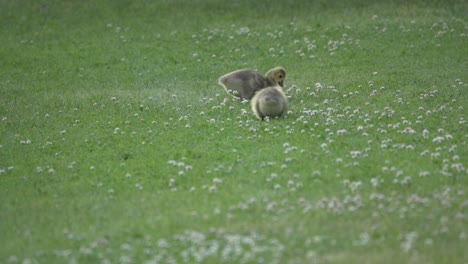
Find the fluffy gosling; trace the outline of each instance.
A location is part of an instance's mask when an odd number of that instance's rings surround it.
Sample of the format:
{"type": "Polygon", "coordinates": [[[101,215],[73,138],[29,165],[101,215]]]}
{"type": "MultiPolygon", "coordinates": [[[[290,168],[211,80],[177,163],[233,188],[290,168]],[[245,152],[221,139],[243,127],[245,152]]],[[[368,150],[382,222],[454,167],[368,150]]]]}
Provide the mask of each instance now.
{"type": "Polygon", "coordinates": [[[249,69],[238,70],[227,74],[220,77],[218,81],[219,84],[224,87],[228,94],[243,99],[250,99],[254,96],[256,92],[266,87],[279,85],[279,86],[283,87],[284,81],[286,77],[286,70],[282,67],[275,67],[267,72],[265,76],[255,70],[249,69]]]}
{"type": "Polygon", "coordinates": [[[252,110],[259,120],[264,120],[268,117],[269,118],[282,117],[287,113],[288,109],[288,100],[283,90],[280,86],[272,86],[260,90],[256,93],[251,102],[252,110]]]}

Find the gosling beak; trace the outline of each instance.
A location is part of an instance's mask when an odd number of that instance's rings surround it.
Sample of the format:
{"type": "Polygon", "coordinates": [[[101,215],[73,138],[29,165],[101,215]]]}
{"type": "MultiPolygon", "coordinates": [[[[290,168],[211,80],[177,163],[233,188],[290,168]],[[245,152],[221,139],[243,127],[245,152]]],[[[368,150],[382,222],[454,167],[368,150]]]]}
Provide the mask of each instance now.
{"type": "Polygon", "coordinates": [[[283,85],[284,81],[280,81],[279,84],[282,88],[284,88],[283,85]]]}

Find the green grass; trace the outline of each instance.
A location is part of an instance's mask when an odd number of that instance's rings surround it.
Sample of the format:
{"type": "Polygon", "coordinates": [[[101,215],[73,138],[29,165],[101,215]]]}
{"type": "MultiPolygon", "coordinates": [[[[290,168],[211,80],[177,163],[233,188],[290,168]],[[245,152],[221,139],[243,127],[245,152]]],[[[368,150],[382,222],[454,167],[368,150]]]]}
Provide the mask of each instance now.
{"type": "Polygon", "coordinates": [[[468,88],[467,2],[463,1],[388,1],[382,4],[371,1],[214,1],[0,1],[0,32],[2,36],[0,77],[0,263],[410,263],[467,263],[466,242],[468,238],[467,124],[468,88]],[[231,99],[217,83],[217,77],[239,68],[257,68],[263,72],[280,65],[288,70],[285,88],[289,97],[290,113],[283,119],[259,123],[247,105],[231,99]]]}

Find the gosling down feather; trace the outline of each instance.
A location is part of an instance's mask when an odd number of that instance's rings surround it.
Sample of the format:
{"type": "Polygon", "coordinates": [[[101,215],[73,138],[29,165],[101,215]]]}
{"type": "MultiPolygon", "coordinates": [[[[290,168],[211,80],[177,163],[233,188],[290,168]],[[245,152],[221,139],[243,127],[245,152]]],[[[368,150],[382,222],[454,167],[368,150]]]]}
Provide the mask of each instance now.
{"type": "Polygon", "coordinates": [[[252,110],[259,120],[265,120],[266,117],[270,118],[281,117],[285,115],[288,110],[288,100],[283,90],[280,86],[272,86],[260,90],[256,93],[251,102],[252,110]]]}
{"type": "Polygon", "coordinates": [[[265,76],[255,70],[249,69],[238,70],[227,74],[220,77],[218,81],[221,86],[231,95],[243,99],[250,99],[254,96],[256,92],[266,87],[279,85],[279,86],[283,87],[284,81],[286,77],[286,70],[282,67],[277,67],[268,71],[265,76]]]}

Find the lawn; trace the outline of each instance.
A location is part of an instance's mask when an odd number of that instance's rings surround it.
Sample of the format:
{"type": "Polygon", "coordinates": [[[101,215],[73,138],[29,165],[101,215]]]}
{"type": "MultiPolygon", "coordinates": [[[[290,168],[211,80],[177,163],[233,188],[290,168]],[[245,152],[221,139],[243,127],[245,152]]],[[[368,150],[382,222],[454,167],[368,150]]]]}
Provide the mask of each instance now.
{"type": "Polygon", "coordinates": [[[442,1],[297,0],[223,1],[218,0],[102,1],[22,1],[0,0],[0,58],[0,263],[435,263],[467,263],[468,225],[468,39],[468,2],[460,0],[442,1]],[[234,100],[216,83],[219,76],[240,68],[254,68],[264,73],[277,65],[287,69],[285,85],[290,110],[285,118],[259,122],[251,111],[249,103],[234,100]]]}

